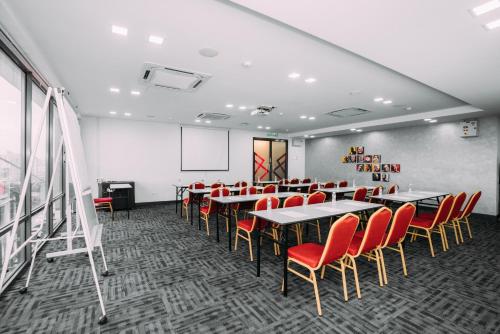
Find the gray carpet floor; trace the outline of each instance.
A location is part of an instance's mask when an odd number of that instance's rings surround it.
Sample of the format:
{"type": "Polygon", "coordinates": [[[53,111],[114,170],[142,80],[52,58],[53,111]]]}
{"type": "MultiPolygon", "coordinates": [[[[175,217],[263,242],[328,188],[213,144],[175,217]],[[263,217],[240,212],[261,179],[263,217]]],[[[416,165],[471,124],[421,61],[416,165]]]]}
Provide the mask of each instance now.
{"type": "MultiPolygon", "coordinates": [[[[127,221],[125,213],[120,212],[112,223],[105,212],[100,216],[105,224],[103,242],[111,275],[100,279],[109,319],[107,324],[97,325],[97,319],[101,314],[87,258],[81,254],[57,259],[54,263],[38,261],[28,294],[20,295],[17,291],[24,283],[27,273],[22,274],[0,297],[0,333],[494,333],[500,333],[500,224],[474,219],[472,239],[457,247],[449,230],[450,251],[442,252],[437,236],[434,240],[437,250],[435,258],[431,258],[426,240],[420,240],[407,245],[408,278],[403,277],[398,254],[386,252],[389,285],[379,288],[375,264],[362,259],[358,261],[362,299],[355,298],[352,273],[347,274],[350,301],[343,301],[340,274],[331,270],[319,284],[324,316],[317,316],[312,285],[294,276],[289,275],[289,295],[285,298],[280,293],[282,261],[273,255],[271,243],[264,241],[261,278],[255,277],[255,264],[250,262],[247,243],[243,242],[237,251],[228,252],[226,236],[222,233],[221,242],[181,220],[171,205],[137,208],[127,221]]],[[[61,248],[62,244],[52,243],[46,246],[42,253],[61,248]]],[[[326,235],[326,221],[322,229],[326,235]]]]}

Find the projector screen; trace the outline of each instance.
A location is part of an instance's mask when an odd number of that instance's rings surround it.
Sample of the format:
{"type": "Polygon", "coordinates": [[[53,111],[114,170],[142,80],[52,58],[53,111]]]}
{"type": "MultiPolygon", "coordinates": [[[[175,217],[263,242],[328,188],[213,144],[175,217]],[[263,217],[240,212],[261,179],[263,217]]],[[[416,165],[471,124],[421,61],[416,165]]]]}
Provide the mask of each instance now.
{"type": "Polygon", "coordinates": [[[215,129],[191,127],[181,127],[181,171],[229,171],[229,130],[225,129],[215,129]]]}

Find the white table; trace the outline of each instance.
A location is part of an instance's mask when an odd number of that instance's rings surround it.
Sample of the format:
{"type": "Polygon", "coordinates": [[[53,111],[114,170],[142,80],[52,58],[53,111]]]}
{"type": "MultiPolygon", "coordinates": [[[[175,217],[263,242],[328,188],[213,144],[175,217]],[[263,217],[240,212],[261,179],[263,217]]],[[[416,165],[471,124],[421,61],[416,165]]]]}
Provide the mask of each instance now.
{"type": "MultiPolygon", "coordinates": [[[[294,207],[270,210],[252,211],[248,214],[282,226],[283,230],[282,242],[277,242],[284,248],[283,253],[283,285],[284,283],[283,295],[287,296],[287,276],[288,272],[287,268],[288,254],[288,228],[290,225],[324,218],[339,216],[343,215],[347,213],[364,212],[375,210],[384,205],[371,203],[348,200],[343,200],[332,203],[332,202],[294,207]]],[[[260,229],[258,225],[255,232],[256,237],[257,251],[257,276],[260,276],[260,229]]]]}
{"type": "Polygon", "coordinates": [[[370,196],[370,198],[385,201],[395,202],[400,203],[416,203],[416,214],[418,217],[419,207],[419,203],[425,200],[434,199],[439,204],[441,198],[446,196],[450,193],[445,192],[423,191],[413,191],[409,192],[401,192],[390,194],[386,194],[374,196],[370,196]]]}

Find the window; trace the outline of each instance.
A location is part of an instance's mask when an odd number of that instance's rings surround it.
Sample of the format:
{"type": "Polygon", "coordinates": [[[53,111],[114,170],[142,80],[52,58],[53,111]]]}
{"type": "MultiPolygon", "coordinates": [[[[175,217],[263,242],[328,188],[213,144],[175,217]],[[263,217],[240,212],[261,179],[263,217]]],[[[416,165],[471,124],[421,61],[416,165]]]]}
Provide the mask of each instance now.
{"type": "Polygon", "coordinates": [[[32,210],[44,204],[47,192],[47,161],[47,123],[48,113],[44,116],[42,111],[45,98],[45,94],[34,84],[32,86],[32,121],[31,142],[32,152],[35,156],[35,159],[31,179],[31,206],[32,210]],[[37,139],[37,132],[42,122],[43,125],[39,143],[36,152],[34,150],[37,139]]]}
{"type": "Polygon", "coordinates": [[[14,219],[18,204],[21,185],[21,177],[22,163],[24,155],[22,148],[22,115],[24,111],[23,102],[24,73],[0,50],[0,227],[7,225],[14,219]]]}

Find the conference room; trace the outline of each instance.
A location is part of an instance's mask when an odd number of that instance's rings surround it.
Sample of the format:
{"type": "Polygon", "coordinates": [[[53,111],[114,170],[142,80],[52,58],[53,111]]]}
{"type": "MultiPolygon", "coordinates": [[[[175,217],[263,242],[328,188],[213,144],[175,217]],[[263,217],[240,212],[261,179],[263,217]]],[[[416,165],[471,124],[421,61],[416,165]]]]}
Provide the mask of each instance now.
{"type": "Polygon", "coordinates": [[[499,271],[500,161],[500,0],[382,1],[123,0],[119,1],[5,0],[0,3],[0,333],[498,333],[500,329],[499,271]]]}

